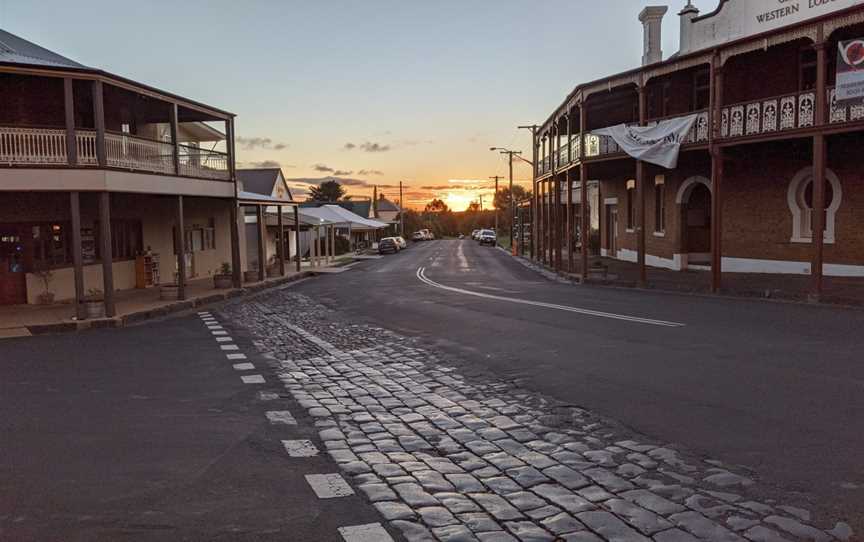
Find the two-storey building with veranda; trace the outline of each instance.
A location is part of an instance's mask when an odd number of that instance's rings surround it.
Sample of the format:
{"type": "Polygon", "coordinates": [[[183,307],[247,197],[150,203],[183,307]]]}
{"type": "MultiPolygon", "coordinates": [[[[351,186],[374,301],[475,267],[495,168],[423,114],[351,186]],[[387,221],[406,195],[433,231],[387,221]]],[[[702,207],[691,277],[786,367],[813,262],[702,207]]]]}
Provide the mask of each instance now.
{"type": "Polygon", "coordinates": [[[75,62],[4,31],[0,31],[0,305],[35,303],[40,299],[74,302],[100,290],[109,317],[113,314],[115,291],[176,283],[181,299],[188,280],[215,275],[226,262],[232,267],[235,286],[239,286],[242,244],[237,226],[238,194],[235,180],[233,114],[75,62]]]}
{"type": "Polygon", "coordinates": [[[535,170],[532,257],[554,269],[587,275],[601,262],[627,261],[637,266],[639,282],[646,283],[650,267],[679,271],[700,270],[715,291],[738,274],[809,275],[810,290],[817,298],[832,277],[864,277],[864,169],[860,160],[864,139],[864,100],[836,99],[838,55],[842,48],[864,36],[864,2],[860,0],[721,0],[713,12],[702,13],[689,3],[679,7],[680,48],[665,58],[661,49],[661,29],[667,6],[647,6],[639,16],[645,32],[641,67],[578,85],[535,132],[535,170]],[[668,136],[678,154],[676,164],[666,168],[640,152],[659,142],[639,137],[648,127],[668,136]],[[685,125],[689,131],[675,135],[674,127],[685,125]]]}

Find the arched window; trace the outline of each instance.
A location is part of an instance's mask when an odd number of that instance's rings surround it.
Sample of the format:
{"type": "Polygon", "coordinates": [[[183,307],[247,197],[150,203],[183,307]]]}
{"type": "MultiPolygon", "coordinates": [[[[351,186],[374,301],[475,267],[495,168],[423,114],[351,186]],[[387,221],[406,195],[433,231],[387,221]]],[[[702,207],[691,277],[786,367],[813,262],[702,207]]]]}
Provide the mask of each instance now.
{"type": "MultiPolygon", "coordinates": [[[[787,194],[787,200],[793,219],[793,228],[791,242],[806,243],[812,242],[813,213],[813,167],[807,167],[798,172],[790,183],[787,194]]],[[[826,214],[826,219],[824,235],[824,243],[835,243],[835,221],[836,213],[840,206],[842,198],[842,189],[839,179],[833,171],[826,170],[825,204],[826,214]]]]}

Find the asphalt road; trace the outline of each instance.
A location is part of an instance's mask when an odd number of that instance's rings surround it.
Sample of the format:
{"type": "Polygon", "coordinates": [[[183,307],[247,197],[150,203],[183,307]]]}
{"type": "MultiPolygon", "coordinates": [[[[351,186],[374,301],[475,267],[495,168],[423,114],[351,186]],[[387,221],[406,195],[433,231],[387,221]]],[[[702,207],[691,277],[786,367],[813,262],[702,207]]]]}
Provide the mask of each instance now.
{"type": "Polygon", "coordinates": [[[763,486],[780,495],[793,495],[828,517],[848,520],[859,533],[864,527],[864,342],[864,312],[837,308],[560,284],[542,278],[501,251],[466,240],[425,242],[397,255],[361,263],[348,272],[303,283],[299,290],[357,318],[418,338],[475,366],[506,378],[521,379],[528,388],[609,417],[658,441],[673,443],[701,455],[752,468],[763,486]],[[634,317],[663,322],[637,321],[616,316],[634,317]],[[547,305],[514,303],[514,299],[547,305]],[[610,314],[586,314],[586,310],[610,314]]]}
{"type": "Polygon", "coordinates": [[[156,540],[342,541],[337,528],[379,522],[379,514],[358,495],[328,500],[317,499],[305,478],[305,474],[338,472],[338,466],[326,455],[299,460],[288,456],[281,439],[317,439],[317,429],[259,357],[243,330],[227,328],[234,342],[267,381],[262,385],[245,385],[209,331],[195,314],[129,328],[0,341],[0,541],[31,541],[156,540]],[[276,426],[268,423],[264,412],[285,409],[295,413],[298,426],[276,426]],[[282,394],[276,399],[261,401],[260,391],[282,394]]]}

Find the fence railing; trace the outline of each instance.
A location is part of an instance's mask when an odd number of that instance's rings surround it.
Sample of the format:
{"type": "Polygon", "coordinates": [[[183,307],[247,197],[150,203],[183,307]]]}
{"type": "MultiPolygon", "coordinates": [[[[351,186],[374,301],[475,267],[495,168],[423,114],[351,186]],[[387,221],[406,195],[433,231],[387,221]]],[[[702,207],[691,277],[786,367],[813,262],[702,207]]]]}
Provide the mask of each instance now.
{"type": "Polygon", "coordinates": [[[721,109],[721,138],[729,138],[767,134],[815,126],[815,116],[816,94],[814,90],[810,90],[754,101],[750,101],[726,106],[721,109]]]}
{"type": "Polygon", "coordinates": [[[228,155],[220,152],[189,146],[179,145],[179,162],[180,174],[185,176],[198,177],[222,180],[226,180],[230,179],[228,164],[228,155]]]}
{"type": "MultiPolygon", "coordinates": [[[[230,180],[228,154],[179,144],[179,172],[175,172],[174,157],[174,146],[169,143],[142,138],[128,134],[110,132],[105,134],[105,154],[107,167],[171,175],[177,175],[218,180],[230,180]]],[[[0,126],[0,165],[29,165],[60,166],[69,165],[65,129],[12,127],[0,126]]],[[[96,130],[78,129],[74,132],[78,166],[97,166],[99,161],[96,130]]]]}
{"type": "Polygon", "coordinates": [[[0,163],[13,164],[19,164],[50,165],[67,163],[66,131],[62,129],[0,127],[0,163]]]}

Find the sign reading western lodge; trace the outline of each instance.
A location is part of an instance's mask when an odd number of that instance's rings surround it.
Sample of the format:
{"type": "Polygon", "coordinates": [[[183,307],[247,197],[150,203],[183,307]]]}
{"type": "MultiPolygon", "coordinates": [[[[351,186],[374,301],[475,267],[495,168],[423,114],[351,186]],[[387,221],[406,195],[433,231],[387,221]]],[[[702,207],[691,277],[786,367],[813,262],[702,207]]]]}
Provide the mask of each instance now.
{"type": "Polygon", "coordinates": [[[836,100],[841,101],[860,101],[864,96],[864,39],[857,39],[839,43],[837,69],[836,100]]]}
{"type": "Polygon", "coordinates": [[[716,12],[697,19],[693,24],[691,41],[687,50],[692,51],[711,47],[731,41],[775,30],[856,6],[864,4],[861,0],[724,0],[716,12]]]}

